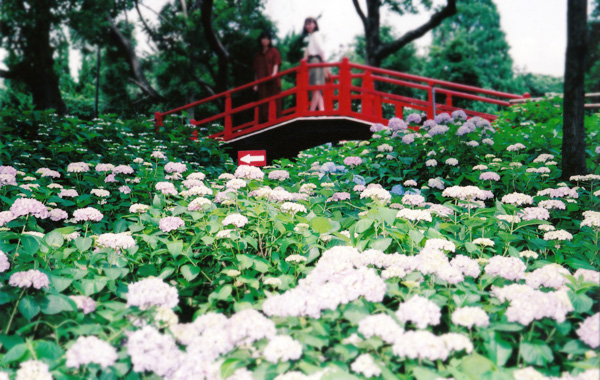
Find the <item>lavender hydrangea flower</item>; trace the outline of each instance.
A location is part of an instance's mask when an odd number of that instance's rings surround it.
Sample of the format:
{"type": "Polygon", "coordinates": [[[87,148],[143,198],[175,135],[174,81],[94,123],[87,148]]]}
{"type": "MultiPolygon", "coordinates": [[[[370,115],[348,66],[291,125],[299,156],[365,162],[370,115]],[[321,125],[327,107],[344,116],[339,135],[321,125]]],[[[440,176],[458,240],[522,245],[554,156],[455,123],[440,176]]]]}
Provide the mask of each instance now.
{"type": "Polygon", "coordinates": [[[373,132],[377,132],[381,131],[385,129],[385,126],[383,124],[379,123],[375,123],[370,127],[370,131],[373,132]]]}
{"type": "Polygon", "coordinates": [[[394,118],[389,119],[388,126],[389,129],[393,131],[406,130],[407,128],[407,124],[401,119],[396,117],[392,117],[394,118]]]}
{"type": "Polygon", "coordinates": [[[176,162],[170,162],[165,165],[165,172],[170,173],[182,173],[186,171],[187,171],[187,167],[185,164],[176,162]]]}
{"type": "Polygon", "coordinates": [[[126,295],[127,303],[127,307],[136,306],[143,310],[149,309],[151,306],[164,307],[171,309],[177,306],[179,302],[178,293],[176,288],[165,283],[159,278],[151,277],[153,278],[147,278],[128,285],[128,292],[126,295]]]}
{"type": "Polygon", "coordinates": [[[84,314],[88,314],[96,310],[96,302],[91,298],[86,296],[76,295],[72,295],[68,297],[74,301],[77,306],[77,308],[81,310],[84,314]]]}
{"type": "Polygon", "coordinates": [[[99,339],[94,336],[80,336],[77,340],[66,352],[66,367],[77,368],[83,365],[87,365],[93,363],[97,364],[104,368],[111,366],[118,360],[116,349],[108,343],[99,339]]]}
{"type": "Polygon", "coordinates": [[[16,217],[11,211],[4,211],[0,212],[0,227],[3,226],[13,220],[17,218],[16,217]]]}
{"type": "Polygon", "coordinates": [[[53,209],[49,212],[49,216],[52,221],[58,221],[63,220],[68,218],[68,214],[66,211],[56,208],[57,209],[53,209]]]}
{"type": "Polygon", "coordinates": [[[45,205],[39,201],[34,199],[26,198],[18,198],[13,204],[10,208],[10,210],[15,217],[31,215],[41,219],[45,219],[49,217],[49,213],[45,205]]]}
{"type": "Polygon", "coordinates": [[[452,112],[452,118],[455,120],[467,120],[467,114],[462,110],[457,110],[452,112]]]}
{"type": "Polygon", "coordinates": [[[114,175],[119,174],[133,174],[134,172],[134,170],[131,166],[127,165],[119,165],[115,167],[112,172],[114,175]]]}
{"type": "Polygon", "coordinates": [[[9,285],[16,287],[24,288],[33,287],[37,289],[41,289],[43,287],[49,287],[49,280],[46,274],[34,269],[29,269],[31,270],[18,272],[12,274],[9,280],[9,285]]]}
{"type": "Polygon", "coordinates": [[[423,128],[428,129],[436,126],[438,124],[433,120],[426,120],[423,124],[423,128]]]}
{"type": "Polygon", "coordinates": [[[0,251],[0,273],[7,271],[9,268],[10,270],[10,264],[8,260],[8,258],[4,252],[0,251]]]}
{"type": "Polygon", "coordinates": [[[74,211],[73,216],[77,222],[82,222],[89,221],[98,222],[103,219],[103,214],[95,208],[89,207],[78,209],[78,210],[74,211]]]}
{"type": "Polygon", "coordinates": [[[356,166],[362,164],[362,158],[355,156],[349,156],[351,157],[346,157],[343,162],[345,163],[343,164],[351,167],[356,166]]]}
{"type": "Polygon", "coordinates": [[[160,219],[159,223],[159,227],[162,231],[167,233],[171,231],[175,230],[185,225],[185,223],[181,218],[177,217],[165,217],[160,219]]]}
{"type": "Polygon", "coordinates": [[[444,124],[453,122],[453,120],[451,116],[447,113],[444,112],[435,116],[434,121],[438,124],[444,124]]]}
{"type": "Polygon", "coordinates": [[[422,118],[419,114],[413,113],[407,116],[406,122],[410,124],[412,123],[415,124],[420,124],[422,119],[422,118]]]}

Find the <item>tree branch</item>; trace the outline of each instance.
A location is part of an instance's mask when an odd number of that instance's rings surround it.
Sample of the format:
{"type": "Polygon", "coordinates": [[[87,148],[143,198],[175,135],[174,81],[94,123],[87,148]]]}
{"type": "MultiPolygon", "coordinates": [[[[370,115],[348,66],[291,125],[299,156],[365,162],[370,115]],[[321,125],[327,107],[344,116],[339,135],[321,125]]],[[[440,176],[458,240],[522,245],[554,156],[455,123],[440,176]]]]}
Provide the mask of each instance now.
{"type": "Polygon", "coordinates": [[[456,0],[448,0],[447,5],[438,12],[432,15],[429,21],[419,27],[408,32],[399,38],[392,42],[384,45],[377,49],[376,54],[377,58],[381,60],[385,58],[411,42],[421,37],[428,32],[439,25],[440,25],[443,20],[456,14],[456,0]]]}
{"type": "Polygon", "coordinates": [[[359,16],[364,26],[366,29],[368,21],[365,15],[358,2],[358,0],[352,0],[352,1],[357,13],[359,16]]]}
{"type": "Polygon", "coordinates": [[[141,67],[141,64],[137,56],[133,47],[130,42],[121,32],[110,17],[108,17],[110,31],[125,57],[130,67],[133,78],[130,80],[137,85],[146,93],[155,100],[163,101],[164,99],[161,95],[156,92],[148,82],[141,67]]]}
{"type": "Polygon", "coordinates": [[[149,26],[146,22],[141,13],[138,0],[135,0],[135,7],[137,11],[139,17],[146,31],[154,41],[160,41],[160,39],[149,26]]]}
{"type": "Polygon", "coordinates": [[[201,20],[203,27],[204,33],[208,43],[218,56],[228,61],[229,61],[230,57],[229,53],[222,44],[213,28],[212,21],[212,16],[213,0],[204,0],[201,5],[201,20]]]}
{"type": "Polygon", "coordinates": [[[211,96],[216,94],[212,86],[211,86],[205,81],[198,77],[196,74],[192,73],[191,72],[191,76],[193,80],[204,88],[211,96]]]}

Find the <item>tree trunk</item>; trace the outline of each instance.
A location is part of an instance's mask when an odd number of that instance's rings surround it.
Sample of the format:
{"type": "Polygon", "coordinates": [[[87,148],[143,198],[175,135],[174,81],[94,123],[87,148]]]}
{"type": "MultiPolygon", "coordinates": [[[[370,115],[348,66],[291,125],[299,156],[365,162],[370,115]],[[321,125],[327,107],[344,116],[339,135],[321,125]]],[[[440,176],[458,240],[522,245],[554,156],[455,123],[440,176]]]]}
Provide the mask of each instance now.
{"type": "Polygon", "coordinates": [[[564,80],[563,121],[562,162],[562,176],[564,180],[574,175],[581,175],[587,172],[586,163],[584,113],[584,103],[585,99],[584,88],[585,58],[587,50],[587,0],[568,0],[567,23],[567,42],[566,59],[564,80]]]}
{"type": "Polygon", "coordinates": [[[54,71],[54,61],[53,56],[54,50],[50,43],[51,21],[52,16],[48,7],[42,7],[32,6],[31,11],[36,14],[32,15],[33,23],[22,27],[22,32],[27,41],[23,48],[23,60],[12,69],[13,73],[12,77],[25,83],[32,94],[33,101],[37,109],[55,109],[58,114],[64,114],[66,111],[66,106],[62,98],[59,87],[59,80],[57,75],[54,71]]]}
{"type": "Polygon", "coordinates": [[[445,19],[452,16],[456,13],[456,0],[448,0],[446,6],[431,16],[429,20],[419,27],[407,32],[401,37],[390,43],[382,44],[380,37],[380,8],[382,5],[382,0],[367,0],[367,13],[365,14],[361,8],[357,0],[352,0],[356,11],[362,21],[365,33],[366,48],[365,55],[367,65],[379,67],[384,59],[408,44],[422,36],[437,26],[445,19]]]}

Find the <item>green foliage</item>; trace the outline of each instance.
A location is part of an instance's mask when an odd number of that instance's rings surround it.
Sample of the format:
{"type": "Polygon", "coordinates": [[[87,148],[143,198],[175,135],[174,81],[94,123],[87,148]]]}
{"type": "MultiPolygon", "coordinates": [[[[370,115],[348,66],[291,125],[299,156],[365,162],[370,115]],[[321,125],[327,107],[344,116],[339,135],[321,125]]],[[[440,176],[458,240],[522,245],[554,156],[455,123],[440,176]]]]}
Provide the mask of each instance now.
{"type": "MultiPolygon", "coordinates": [[[[270,335],[223,349],[212,368],[226,377],[245,367],[256,378],[273,379],[292,370],[324,379],[366,379],[353,363],[365,353],[373,359],[382,379],[512,379],[514,371],[530,366],[549,377],[597,368],[598,360],[578,333],[583,321],[598,312],[599,284],[572,275],[579,269],[600,269],[600,235],[592,223],[581,223],[600,202],[597,177],[570,180],[566,185],[578,195],[560,199],[566,207],[548,210],[548,220],[525,220],[526,208],[540,205],[551,197],[538,191],[562,187],[559,170],[561,114],[559,98],[506,109],[492,126],[476,118],[477,129],[458,137],[457,132],[465,123],[458,119],[448,123],[446,134],[383,130],[367,141],[349,141],[336,148],[314,147],[293,160],[282,160],[262,169],[263,179],[248,168],[236,168],[224,154],[219,143],[203,138],[194,143],[186,138],[192,131],[176,117],[168,118],[160,135],[154,134],[151,123],[142,119],[120,120],[108,115],[92,122],[54,116],[48,112],[2,109],[0,118],[0,166],[17,168],[16,183],[0,187],[0,212],[6,211],[23,195],[68,213],[67,221],[23,215],[0,226],[0,249],[11,267],[0,273],[0,327],[0,363],[13,379],[22,362],[35,358],[49,365],[55,378],[124,379],[157,379],[151,371],[136,372],[128,346],[143,322],[181,351],[207,350],[238,335],[248,339],[271,325],[278,336],[288,336],[302,349],[299,358],[269,362],[270,335]],[[403,342],[383,333],[370,334],[360,323],[369,315],[387,315],[403,332],[417,331],[419,320],[401,319],[396,310],[417,294],[439,306],[440,321],[425,328],[448,357],[434,360],[397,354],[403,342]],[[559,314],[561,307],[567,307],[566,317],[537,317],[524,324],[514,320],[515,304],[498,296],[496,290],[516,283],[527,289],[536,270],[557,268],[554,263],[570,274],[545,275],[539,278],[562,282],[558,304],[543,304],[559,314]],[[177,291],[178,301],[173,310],[128,305],[130,285],[151,277],[162,279],[164,286],[177,291]],[[118,353],[114,364],[105,369],[94,363],[75,368],[66,365],[68,353],[79,338],[92,335],[106,342],[118,353]],[[298,291],[283,305],[284,316],[259,314],[261,323],[239,317],[245,309],[265,310],[267,300],[320,279],[325,281],[299,306],[294,303],[306,295],[298,291]],[[528,275],[514,281],[490,272],[488,260],[501,256],[522,263],[528,275]],[[440,188],[473,186],[491,192],[494,197],[473,205],[451,196],[440,188]],[[9,283],[12,275],[34,268],[48,276],[48,287],[17,288],[9,283]],[[440,270],[460,255],[471,259],[481,274],[446,278],[440,270]],[[468,327],[452,318],[457,308],[478,307],[489,317],[489,324],[468,327]],[[133,239],[134,245],[116,249],[99,244],[107,233],[120,233],[133,239]],[[94,207],[104,215],[100,221],[77,221],[71,216],[84,207],[94,207]],[[549,239],[540,224],[568,232],[573,238],[560,241],[549,239]],[[533,204],[513,204],[502,197],[515,192],[531,195],[533,204]],[[109,175],[100,164],[129,165],[134,173],[109,175]],[[96,310],[85,314],[72,295],[92,297],[96,310]],[[184,225],[169,232],[160,227],[163,217],[180,217],[184,225]],[[399,208],[430,215],[420,221],[399,215],[399,208]],[[325,163],[342,166],[347,157],[358,157],[362,161],[332,172],[325,163]],[[170,181],[178,194],[161,194],[156,185],[170,181]],[[77,162],[90,163],[90,171],[74,172],[67,165],[77,162]],[[170,172],[168,163],[186,163],[180,177],[170,172]],[[499,181],[480,179],[483,170],[498,172],[499,181]],[[236,213],[247,220],[236,226],[224,221],[236,213]],[[439,239],[453,249],[424,248],[439,239]],[[23,135],[23,125],[34,125],[39,134],[23,135]],[[75,197],[59,196],[61,188],[77,190],[75,197]],[[465,347],[448,348],[455,339],[464,339],[465,347]],[[44,175],[43,167],[56,171],[61,177],[44,175]],[[427,204],[410,202],[418,192],[427,204]],[[535,251],[537,258],[520,256],[527,250],[535,251]],[[136,212],[131,205],[146,205],[145,212],[136,212]],[[411,144],[402,141],[402,136],[417,136],[411,144]],[[98,188],[110,192],[107,198],[99,197],[98,188]],[[371,194],[354,187],[363,182],[371,194]],[[487,238],[493,243],[479,244],[477,238],[487,238]],[[521,149],[506,148],[517,143],[525,144],[521,149]]],[[[596,148],[600,131],[597,114],[586,119],[590,165],[600,161],[596,148]]],[[[144,347],[159,364],[165,357],[149,340],[144,347]]],[[[535,294],[558,292],[545,282],[535,294]]]]}

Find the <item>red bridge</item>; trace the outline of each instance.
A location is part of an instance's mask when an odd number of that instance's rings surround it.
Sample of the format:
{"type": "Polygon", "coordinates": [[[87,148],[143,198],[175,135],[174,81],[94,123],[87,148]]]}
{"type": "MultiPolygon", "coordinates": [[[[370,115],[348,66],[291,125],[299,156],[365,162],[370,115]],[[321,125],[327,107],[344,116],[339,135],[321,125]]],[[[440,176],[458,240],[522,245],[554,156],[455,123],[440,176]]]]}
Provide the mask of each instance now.
{"type": "Polygon", "coordinates": [[[224,126],[223,130],[208,136],[223,141],[233,150],[229,153],[236,157],[236,152],[242,150],[266,150],[269,161],[279,158],[296,156],[299,151],[326,143],[344,140],[369,139],[371,135],[369,128],[374,123],[387,124],[387,118],[394,116],[403,118],[406,109],[425,112],[429,120],[438,114],[462,109],[470,116],[480,116],[491,121],[498,117],[491,114],[459,108],[454,105],[457,99],[466,99],[501,106],[510,106],[509,100],[529,98],[529,94],[519,95],[485,89],[373,67],[349,62],[345,57],[341,62],[308,64],[303,60],[300,65],[279,73],[274,77],[264,78],[169,111],[155,113],[156,131],[161,128],[165,116],[210,103],[216,103],[224,112],[199,120],[189,120],[192,125],[200,127],[217,122],[224,126]],[[284,82],[283,90],[278,95],[257,101],[247,102],[247,94],[256,85],[272,80],[277,77],[282,78],[284,82]],[[334,73],[325,85],[309,86],[309,68],[327,67],[334,73]],[[325,109],[321,111],[309,111],[309,93],[315,90],[323,91],[325,109]],[[268,104],[269,116],[268,121],[259,123],[259,107],[268,104]],[[278,117],[275,102],[279,99],[283,100],[283,109],[278,117]],[[422,98],[399,94],[416,92],[421,91],[422,98]],[[294,83],[294,87],[286,88],[286,83],[294,83]],[[233,106],[238,100],[243,104],[233,106]]]}

